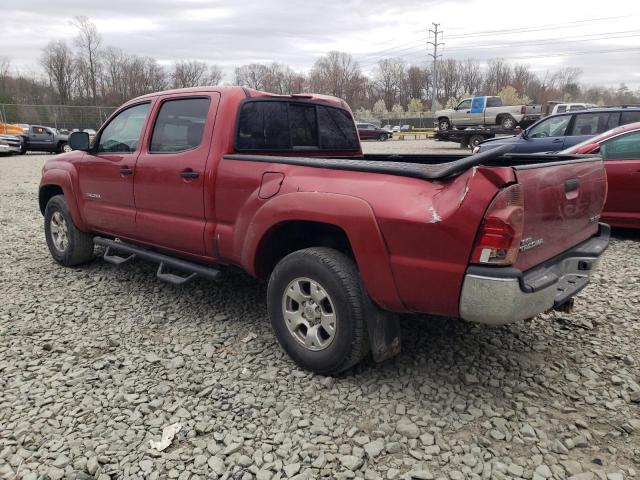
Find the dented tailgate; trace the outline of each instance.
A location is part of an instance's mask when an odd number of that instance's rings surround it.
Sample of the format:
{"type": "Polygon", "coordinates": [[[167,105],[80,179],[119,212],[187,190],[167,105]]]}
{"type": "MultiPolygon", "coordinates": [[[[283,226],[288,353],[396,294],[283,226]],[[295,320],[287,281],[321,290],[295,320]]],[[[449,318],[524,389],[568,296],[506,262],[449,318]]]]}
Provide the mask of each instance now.
{"type": "Polygon", "coordinates": [[[545,261],[571,248],[597,233],[598,229],[598,221],[606,196],[606,177],[603,162],[599,157],[547,164],[539,164],[514,167],[518,183],[521,185],[524,196],[524,229],[518,257],[514,266],[524,271],[545,261]]]}

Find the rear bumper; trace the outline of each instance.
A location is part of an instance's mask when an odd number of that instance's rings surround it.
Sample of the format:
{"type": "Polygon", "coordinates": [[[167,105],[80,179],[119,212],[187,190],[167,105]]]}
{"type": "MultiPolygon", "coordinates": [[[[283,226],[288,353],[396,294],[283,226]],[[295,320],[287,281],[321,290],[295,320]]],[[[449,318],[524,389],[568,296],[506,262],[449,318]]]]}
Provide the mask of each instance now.
{"type": "Polygon", "coordinates": [[[597,266],[599,258],[609,245],[610,229],[608,225],[601,224],[597,234],[581,244],[544,263],[525,272],[512,268],[469,266],[463,284],[459,305],[460,317],[466,320],[480,323],[496,325],[505,324],[529,318],[552,308],[561,306],[587,285],[591,274],[597,266]]]}

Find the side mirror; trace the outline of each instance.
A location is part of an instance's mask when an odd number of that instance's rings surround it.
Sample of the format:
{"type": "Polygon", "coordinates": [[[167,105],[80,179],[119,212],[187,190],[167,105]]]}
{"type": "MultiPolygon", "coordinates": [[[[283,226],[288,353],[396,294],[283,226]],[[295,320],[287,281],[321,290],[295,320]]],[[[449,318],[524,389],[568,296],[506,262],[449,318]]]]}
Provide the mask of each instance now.
{"type": "Polygon", "coordinates": [[[528,139],[528,129],[523,129],[525,130],[522,130],[521,134],[521,138],[526,139],[524,140],[528,139]]]}
{"type": "Polygon", "coordinates": [[[73,133],[69,136],[68,143],[73,150],[88,151],[90,147],[89,133],[83,132],[78,131],[73,133]]]}

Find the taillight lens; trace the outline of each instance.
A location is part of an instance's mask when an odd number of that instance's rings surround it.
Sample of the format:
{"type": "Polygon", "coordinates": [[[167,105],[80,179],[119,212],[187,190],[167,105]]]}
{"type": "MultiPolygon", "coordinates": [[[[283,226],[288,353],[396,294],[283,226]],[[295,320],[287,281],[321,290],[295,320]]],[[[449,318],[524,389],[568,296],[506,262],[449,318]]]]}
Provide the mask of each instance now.
{"type": "Polygon", "coordinates": [[[526,106],[524,105],[522,105],[520,111],[521,114],[525,114],[526,112],[526,106]]]}
{"type": "Polygon", "coordinates": [[[519,185],[515,184],[499,192],[490,205],[481,224],[471,259],[472,263],[503,265],[511,265],[516,261],[522,236],[524,221],[524,207],[522,191],[519,185]]]}

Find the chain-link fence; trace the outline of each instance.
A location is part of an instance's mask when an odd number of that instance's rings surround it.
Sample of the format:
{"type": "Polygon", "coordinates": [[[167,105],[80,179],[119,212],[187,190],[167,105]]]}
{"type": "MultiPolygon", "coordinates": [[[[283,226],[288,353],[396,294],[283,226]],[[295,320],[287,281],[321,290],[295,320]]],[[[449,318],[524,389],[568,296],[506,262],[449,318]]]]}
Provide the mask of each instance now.
{"type": "Polygon", "coordinates": [[[434,128],[433,117],[432,112],[427,112],[417,116],[396,117],[374,118],[369,116],[365,117],[361,116],[356,113],[356,120],[359,122],[373,123],[381,126],[390,125],[391,127],[396,126],[403,126],[408,125],[412,128],[434,128]]]}
{"type": "Polygon", "coordinates": [[[80,129],[98,129],[111,114],[115,111],[117,107],[85,106],[49,105],[0,104],[0,122],[18,124],[40,125],[69,130],[80,129]]]}

